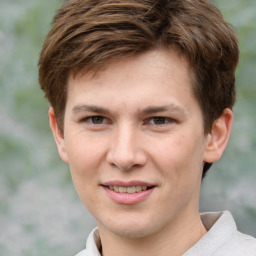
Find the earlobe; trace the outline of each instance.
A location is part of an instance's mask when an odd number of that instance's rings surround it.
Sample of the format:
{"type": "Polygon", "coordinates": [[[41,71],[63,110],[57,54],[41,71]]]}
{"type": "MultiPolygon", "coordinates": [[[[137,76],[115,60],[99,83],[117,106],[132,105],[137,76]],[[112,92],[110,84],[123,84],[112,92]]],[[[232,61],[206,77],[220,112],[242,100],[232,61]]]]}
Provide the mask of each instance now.
{"type": "Polygon", "coordinates": [[[207,135],[207,139],[204,157],[204,161],[210,163],[218,161],[221,157],[227,145],[231,130],[233,117],[232,111],[230,109],[226,108],[221,115],[214,123],[211,132],[207,135]]]}
{"type": "Polygon", "coordinates": [[[68,159],[65,142],[64,137],[58,126],[55,115],[54,110],[52,107],[50,107],[48,112],[50,128],[51,128],[53,134],[57,147],[59,154],[61,158],[64,162],[68,163],[68,159]]]}

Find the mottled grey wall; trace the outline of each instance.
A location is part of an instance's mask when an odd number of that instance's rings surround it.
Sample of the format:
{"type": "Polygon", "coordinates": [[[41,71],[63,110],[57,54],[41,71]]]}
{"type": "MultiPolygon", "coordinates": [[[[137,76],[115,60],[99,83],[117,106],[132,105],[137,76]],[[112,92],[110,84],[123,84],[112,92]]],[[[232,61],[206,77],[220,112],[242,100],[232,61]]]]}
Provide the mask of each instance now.
{"type": "MultiPolygon", "coordinates": [[[[40,255],[47,255],[64,256],[73,255],[84,247],[87,234],[95,224],[78,198],[72,185],[68,167],[60,161],[48,125],[47,110],[48,106],[38,85],[37,78],[37,61],[41,45],[49,29],[52,18],[57,8],[61,4],[62,0],[0,0],[0,255],[40,255]]],[[[222,160],[213,167],[203,184],[200,209],[204,211],[213,211],[227,209],[231,210],[241,231],[256,236],[256,174],[255,170],[256,164],[256,61],[256,2],[252,0],[215,1],[223,11],[227,20],[234,25],[240,37],[241,59],[237,73],[238,99],[235,109],[235,121],[229,145],[222,160]]]]}

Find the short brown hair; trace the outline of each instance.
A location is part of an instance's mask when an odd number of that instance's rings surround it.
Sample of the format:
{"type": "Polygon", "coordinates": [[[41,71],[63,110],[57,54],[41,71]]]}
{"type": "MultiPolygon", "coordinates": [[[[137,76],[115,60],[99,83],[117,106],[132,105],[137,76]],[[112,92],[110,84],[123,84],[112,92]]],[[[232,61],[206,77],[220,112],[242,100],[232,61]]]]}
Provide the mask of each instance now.
{"type": "Polygon", "coordinates": [[[40,84],[55,112],[59,128],[63,132],[64,117],[67,92],[67,79],[71,73],[84,72],[96,72],[111,61],[140,54],[144,52],[162,47],[176,51],[186,58],[195,75],[195,80],[192,84],[194,93],[200,105],[204,118],[204,126],[205,132],[210,132],[213,123],[222,113],[225,108],[232,108],[235,101],[235,69],[238,63],[239,53],[236,35],[231,28],[224,20],[220,11],[207,0],[79,0],[69,0],[60,8],[53,21],[53,26],[44,43],[39,60],[39,78],[40,84]]]}

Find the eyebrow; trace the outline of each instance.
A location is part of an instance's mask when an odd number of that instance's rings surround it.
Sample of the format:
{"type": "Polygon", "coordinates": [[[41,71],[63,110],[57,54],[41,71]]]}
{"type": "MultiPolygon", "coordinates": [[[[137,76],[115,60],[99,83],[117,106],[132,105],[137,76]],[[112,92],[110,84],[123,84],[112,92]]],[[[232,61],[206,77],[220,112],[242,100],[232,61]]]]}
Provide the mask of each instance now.
{"type": "MultiPolygon", "coordinates": [[[[175,104],[169,104],[171,105],[157,106],[149,106],[144,109],[138,111],[140,115],[150,115],[168,111],[179,112],[185,114],[188,112],[182,107],[175,104]]],[[[75,114],[81,112],[91,112],[99,114],[107,115],[111,113],[111,111],[103,107],[92,105],[86,105],[82,104],[84,105],[78,105],[72,108],[72,112],[75,114]]]]}
{"type": "Polygon", "coordinates": [[[187,111],[182,107],[175,104],[169,104],[171,105],[157,106],[150,106],[146,108],[141,111],[143,115],[144,114],[147,115],[152,114],[156,114],[160,112],[172,111],[179,112],[186,114],[187,111]]]}
{"type": "Polygon", "coordinates": [[[110,111],[107,109],[99,106],[91,105],[78,105],[73,108],[72,107],[72,111],[73,113],[86,112],[93,112],[101,114],[110,114],[110,111]]]}

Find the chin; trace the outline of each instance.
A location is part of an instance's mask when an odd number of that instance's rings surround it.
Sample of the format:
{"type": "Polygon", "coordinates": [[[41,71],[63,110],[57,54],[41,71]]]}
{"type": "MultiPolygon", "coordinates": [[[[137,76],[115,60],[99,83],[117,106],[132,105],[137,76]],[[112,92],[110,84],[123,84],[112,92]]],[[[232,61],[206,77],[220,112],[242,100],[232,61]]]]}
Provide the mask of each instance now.
{"type": "Polygon", "coordinates": [[[134,222],[135,221],[131,221],[128,223],[116,223],[113,225],[105,226],[110,232],[120,237],[131,238],[131,239],[136,238],[143,238],[151,235],[157,232],[157,231],[162,228],[157,226],[156,225],[152,226],[152,221],[149,223],[148,224],[142,221],[138,221],[134,222]]]}
{"type": "Polygon", "coordinates": [[[128,228],[130,229],[120,230],[110,230],[111,232],[120,237],[123,237],[133,239],[143,238],[148,236],[152,234],[151,233],[144,229],[132,228],[128,228]]]}

